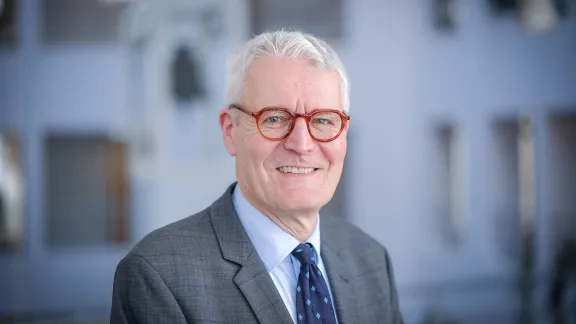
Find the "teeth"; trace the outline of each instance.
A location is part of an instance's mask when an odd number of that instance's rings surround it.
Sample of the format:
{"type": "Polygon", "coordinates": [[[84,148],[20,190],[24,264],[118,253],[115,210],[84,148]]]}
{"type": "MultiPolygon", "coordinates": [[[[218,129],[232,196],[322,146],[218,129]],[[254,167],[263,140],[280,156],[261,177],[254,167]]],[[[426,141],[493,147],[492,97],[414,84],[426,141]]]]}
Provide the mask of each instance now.
{"type": "Polygon", "coordinates": [[[279,171],[283,173],[288,173],[301,174],[308,173],[314,171],[314,168],[301,168],[289,166],[286,166],[278,168],[279,171]]]}

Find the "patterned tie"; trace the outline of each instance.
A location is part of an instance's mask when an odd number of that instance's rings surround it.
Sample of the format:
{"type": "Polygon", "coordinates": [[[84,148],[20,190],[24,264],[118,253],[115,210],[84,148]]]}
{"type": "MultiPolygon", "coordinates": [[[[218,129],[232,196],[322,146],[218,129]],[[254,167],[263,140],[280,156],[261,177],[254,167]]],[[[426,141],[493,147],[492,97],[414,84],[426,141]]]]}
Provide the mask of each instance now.
{"type": "Polygon", "coordinates": [[[298,245],[291,254],[301,263],[296,292],[296,298],[297,324],[323,323],[336,324],[334,310],[327,285],[318,267],[314,258],[312,245],[309,243],[298,245]]]}

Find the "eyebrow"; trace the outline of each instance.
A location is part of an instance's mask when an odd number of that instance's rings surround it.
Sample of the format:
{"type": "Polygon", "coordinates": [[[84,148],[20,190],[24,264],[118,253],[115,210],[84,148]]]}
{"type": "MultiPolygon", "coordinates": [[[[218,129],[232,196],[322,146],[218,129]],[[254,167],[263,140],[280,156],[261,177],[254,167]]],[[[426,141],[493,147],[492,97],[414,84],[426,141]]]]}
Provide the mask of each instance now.
{"type": "MultiPolygon", "coordinates": [[[[258,108],[259,110],[269,108],[278,108],[287,109],[293,111],[292,107],[290,107],[280,104],[276,105],[267,105],[261,106],[258,108]]],[[[312,112],[320,110],[339,110],[343,112],[343,110],[336,108],[326,107],[316,106],[306,111],[312,112]]]]}
{"type": "Polygon", "coordinates": [[[280,105],[266,105],[262,106],[262,108],[260,109],[267,108],[279,108],[290,109],[291,111],[291,108],[287,106],[279,104],[280,105]]]}

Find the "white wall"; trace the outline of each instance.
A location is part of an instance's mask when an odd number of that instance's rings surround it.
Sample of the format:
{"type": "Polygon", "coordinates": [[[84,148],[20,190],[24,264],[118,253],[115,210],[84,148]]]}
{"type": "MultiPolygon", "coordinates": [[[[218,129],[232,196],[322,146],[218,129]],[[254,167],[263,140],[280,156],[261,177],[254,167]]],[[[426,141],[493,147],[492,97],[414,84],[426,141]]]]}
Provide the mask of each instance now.
{"type": "MultiPolygon", "coordinates": [[[[156,228],[201,210],[222,193],[234,178],[233,160],[225,155],[224,148],[213,144],[218,133],[217,114],[222,105],[224,59],[231,47],[239,43],[238,34],[245,32],[244,28],[231,28],[206,50],[208,86],[213,92],[207,102],[193,110],[180,110],[167,100],[165,68],[167,50],[161,47],[171,40],[161,35],[151,35],[151,45],[143,54],[141,67],[132,63],[135,58],[130,40],[115,44],[70,44],[48,45],[40,43],[37,30],[40,0],[22,1],[19,23],[23,38],[17,50],[0,52],[0,130],[15,129],[22,140],[27,192],[24,251],[17,255],[0,255],[0,314],[34,312],[108,312],[111,301],[113,273],[119,260],[137,240],[156,228]],[[131,156],[132,170],[132,203],[131,225],[132,241],[126,246],[99,246],[50,250],[44,239],[44,158],[43,137],[50,131],[74,133],[97,132],[140,143],[135,131],[143,127],[150,126],[156,128],[149,132],[155,154],[150,158],[135,154],[131,156]],[[138,75],[146,76],[150,82],[137,82],[138,75]]],[[[226,21],[234,26],[243,17],[242,0],[225,8],[226,21]]]]}
{"type": "MultiPolygon", "coordinates": [[[[497,277],[510,278],[516,265],[503,262],[491,237],[494,229],[488,219],[493,208],[489,200],[491,170],[486,166],[492,152],[490,126],[495,115],[512,116],[518,112],[526,113],[541,121],[547,109],[576,105],[576,40],[573,36],[576,29],[576,20],[564,21],[558,30],[548,36],[533,36],[520,29],[512,16],[497,18],[490,16],[486,1],[460,2],[461,23],[455,33],[441,34],[432,29],[429,10],[418,1],[367,1],[348,2],[349,26],[343,55],[352,79],[352,127],[356,129],[357,142],[350,144],[356,168],[351,213],[354,222],[386,244],[393,257],[403,304],[407,312],[420,309],[432,300],[460,312],[494,309],[511,305],[509,293],[498,290],[497,277]],[[426,168],[430,166],[429,138],[435,124],[445,120],[454,121],[462,128],[467,154],[468,203],[466,216],[468,220],[465,243],[453,250],[445,247],[430,221],[432,203],[426,190],[433,190],[434,185],[426,175],[426,168]],[[458,280],[485,281],[430,298],[417,286],[445,283],[458,280]],[[382,116],[382,123],[374,123],[374,116],[382,116]]],[[[539,150],[546,144],[539,137],[539,150]]],[[[544,165],[539,163],[539,178],[544,165]]]]}

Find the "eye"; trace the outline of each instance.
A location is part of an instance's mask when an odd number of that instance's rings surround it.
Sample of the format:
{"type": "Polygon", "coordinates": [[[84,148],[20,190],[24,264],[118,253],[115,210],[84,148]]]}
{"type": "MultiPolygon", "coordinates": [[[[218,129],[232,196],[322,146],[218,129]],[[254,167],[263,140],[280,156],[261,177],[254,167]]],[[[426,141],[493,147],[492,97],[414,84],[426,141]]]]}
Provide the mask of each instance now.
{"type": "Polygon", "coordinates": [[[285,124],[290,122],[291,118],[288,116],[284,115],[281,113],[277,113],[273,114],[268,114],[264,115],[262,120],[261,120],[263,124],[285,124]]]}
{"type": "Polygon", "coordinates": [[[312,123],[321,126],[325,126],[334,124],[334,123],[330,118],[316,117],[314,119],[313,117],[312,123]]]}
{"type": "Polygon", "coordinates": [[[277,116],[270,116],[272,117],[268,117],[265,121],[266,122],[273,123],[277,123],[281,121],[281,117],[277,116]]]}
{"type": "Polygon", "coordinates": [[[328,124],[331,122],[327,119],[323,118],[315,118],[314,121],[314,123],[319,124],[328,124]]]}

